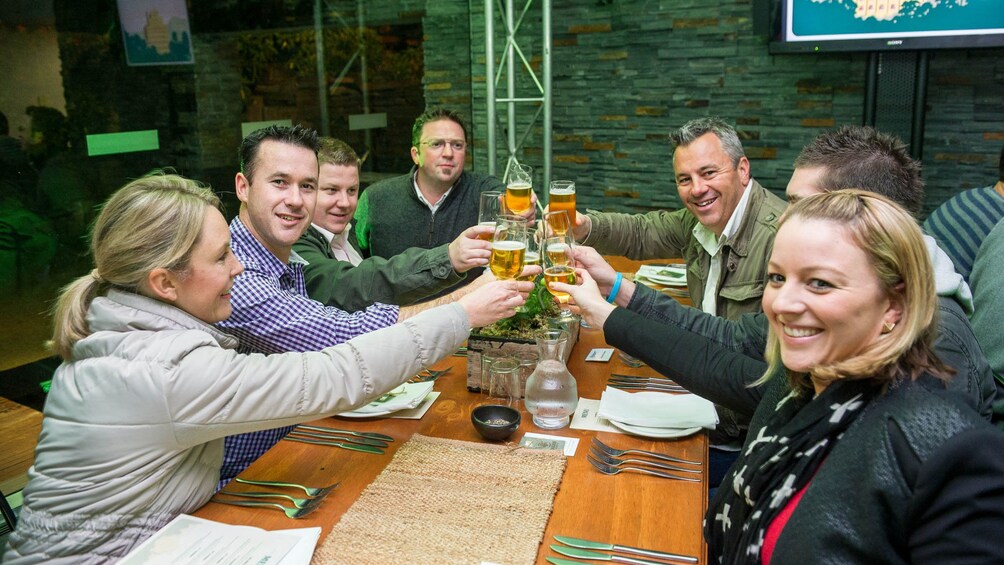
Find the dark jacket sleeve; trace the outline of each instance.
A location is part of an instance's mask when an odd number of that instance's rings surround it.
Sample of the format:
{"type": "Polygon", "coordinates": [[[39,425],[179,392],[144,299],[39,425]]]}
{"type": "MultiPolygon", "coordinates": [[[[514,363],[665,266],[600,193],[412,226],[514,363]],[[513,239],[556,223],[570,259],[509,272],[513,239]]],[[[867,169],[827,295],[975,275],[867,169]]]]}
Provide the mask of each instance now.
{"type": "Polygon", "coordinates": [[[762,386],[750,389],[747,385],[762,377],[767,367],[766,363],[727,349],[698,334],[652,320],[622,308],[617,308],[609,316],[603,327],[607,343],[643,360],[660,373],[671,378],[690,391],[715,403],[726,407],[748,417],[754,413],[762,395],[762,386]]]}
{"type": "Polygon", "coordinates": [[[913,522],[909,542],[909,561],[913,563],[1001,563],[1002,551],[1000,536],[1004,529],[1004,435],[998,429],[982,426],[957,435],[933,453],[918,470],[910,513],[913,522]]]}
{"type": "Polygon", "coordinates": [[[948,388],[965,394],[971,398],[977,411],[986,419],[991,420],[995,400],[999,400],[997,393],[997,386],[990,367],[971,326],[962,308],[953,298],[939,297],[938,301],[937,336],[933,345],[933,351],[942,362],[955,370],[957,374],[948,382],[948,388]]]}
{"type": "Polygon", "coordinates": [[[355,266],[348,262],[335,259],[326,240],[317,230],[310,228],[294,245],[294,251],[310,264],[304,266],[307,293],[311,298],[329,306],[334,306],[350,312],[361,310],[377,302],[398,305],[409,305],[458,283],[466,277],[454,271],[448,253],[448,246],[444,245],[431,249],[412,248],[390,258],[370,257],[355,266]]]}
{"type": "Polygon", "coordinates": [[[676,330],[693,332],[726,349],[744,354],[758,361],[762,360],[766,346],[768,329],[767,320],[763,313],[752,313],[742,314],[736,321],[708,314],[696,308],[682,305],[674,299],[642,284],[636,284],[636,289],[628,305],[628,309],[657,322],[670,326],[676,330]]]}

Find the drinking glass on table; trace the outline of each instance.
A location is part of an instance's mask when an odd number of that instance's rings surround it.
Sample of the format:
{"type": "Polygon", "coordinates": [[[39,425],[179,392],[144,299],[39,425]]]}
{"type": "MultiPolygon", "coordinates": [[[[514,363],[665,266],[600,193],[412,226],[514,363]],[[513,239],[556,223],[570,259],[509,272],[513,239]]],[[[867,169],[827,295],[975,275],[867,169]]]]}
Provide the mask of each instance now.
{"type": "Polygon", "coordinates": [[[574,270],[573,245],[572,237],[569,232],[564,235],[545,238],[541,243],[541,253],[544,269],[544,277],[547,288],[559,303],[561,319],[566,320],[574,317],[567,305],[570,297],[567,293],[555,290],[550,287],[550,282],[560,282],[575,285],[576,277],[574,270]]]}
{"type": "MultiPolygon", "coordinates": [[[[495,228],[497,219],[501,212],[503,194],[497,191],[481,192],[479,206],[479,216],[478,221],[479,225],[489,225],[495,228]]],[[[492,241],[492,233],[480,234],[477,238],[486,241],[492,241]]]]}
{"type": "Polygon", "coordinates": [[[507,185],[505,195],[505,207],[507,212],[516,215],[521,215],[527,212],[532,206],[531,198],[532,184],[532,167],[525,165],[513,164],[508,171],[507,185]]]}
{"type": "Polygon", "coordinates": [[[503,357],[492,363],[489,368],[489,386],[487,400],[493,404],[500,404],[512,407],[518,410],[521,397],[520,378],[520,368],[518,360],[512,357],[503,357]]]}
{"type": "Polygon", "coordinates": [[[527,241],[527,223],[523,217],[505,215],[498,218],[495,231],[493,235],[492,253],[489,265],[490,269],[498,280],[511,280],[516,278],[522,273],[527,241]]]}
{"type": "Polygon", "coordinates": [[[567,224],[563,231],[559,231],[559,225],[553,225],[552,228],[556,234],[561,235],[566,232],[575,225],[576,215],[576,207],[575,182],[568,180],[552,180],[549,185],[548,202],[549,211],[552,212],[566,211],[567,215],[567,224]]]}

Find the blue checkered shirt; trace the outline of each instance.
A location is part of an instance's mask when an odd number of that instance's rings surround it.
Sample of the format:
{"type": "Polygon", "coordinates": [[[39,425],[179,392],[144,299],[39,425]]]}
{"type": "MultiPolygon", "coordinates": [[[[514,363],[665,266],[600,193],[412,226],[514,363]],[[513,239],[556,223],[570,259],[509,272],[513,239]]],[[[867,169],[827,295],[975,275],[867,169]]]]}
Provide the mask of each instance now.
{"type": "MultiPolygon", "coordinates": [[[[397,322],[399,306],[378,303],[352,314],[307,298],[303,268],[305,261],[293,252],[288,264],[282,262],[261,244],[237,217],[230,224],[233,251],[244,266],[244,272],[236,278],[231,293],[232,315],[216,325],[224,331],[237,337],[240,343],[239,351],[243,353],[271,353],[316,351],[348,340],[356,336],[392,325],[397,322]]],[[[274,429],[226,437],[220,487],[224,485],[279,441],[292,427],[274,429]]]]}

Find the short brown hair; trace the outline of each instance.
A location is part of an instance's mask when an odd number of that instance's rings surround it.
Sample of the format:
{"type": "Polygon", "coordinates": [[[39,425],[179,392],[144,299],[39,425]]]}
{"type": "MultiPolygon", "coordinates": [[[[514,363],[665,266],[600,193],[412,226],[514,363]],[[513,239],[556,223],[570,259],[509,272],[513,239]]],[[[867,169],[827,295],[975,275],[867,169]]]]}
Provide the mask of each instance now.
{"type": "Polygon", "coordinates": [[[421,140],[421,135],[425,124],[428,123],[443,120],[448,120],[457,123],[463,130],[465,141],[468,141],[468,129],[461,115],[457,112],[443,108],[434,108],[426,111],[417,118],[414,123],[412,133],[412,147],[419,147],[421,140]]]}
{"type": "Polygon", "coordinates": [[[318,139],[319,147],[317,155],[319,166],[322,166],[326,164],[344,166],[354,166],[359,167],[360,163],[359,157],[352,147],[345,142],[341,140],[329,137],[321,137],[318,139]]]}

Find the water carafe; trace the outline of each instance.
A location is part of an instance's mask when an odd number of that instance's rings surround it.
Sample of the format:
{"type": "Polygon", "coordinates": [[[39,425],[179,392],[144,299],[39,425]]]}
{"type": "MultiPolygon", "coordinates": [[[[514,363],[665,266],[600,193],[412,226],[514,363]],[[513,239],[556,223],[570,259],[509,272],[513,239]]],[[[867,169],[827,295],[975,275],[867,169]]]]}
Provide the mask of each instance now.
{"type": "Polygon", "coordinates": [[[536,368],[527,380],[525,388],[525,407],[533,417],[534,425],[546,429],[555,429],[567,426],[576,407],[578,399],[577,386],[574,376],[568,371],[564,361],[565,347],[571,347],[569,333],[563,330],[551,329],[538,334],[536,341],[539,357],[536,368]]]}

